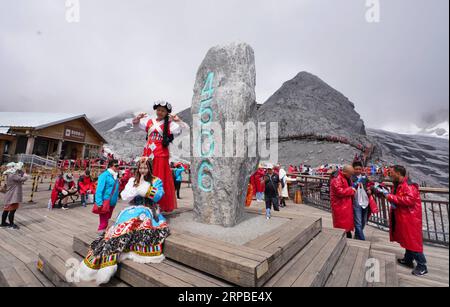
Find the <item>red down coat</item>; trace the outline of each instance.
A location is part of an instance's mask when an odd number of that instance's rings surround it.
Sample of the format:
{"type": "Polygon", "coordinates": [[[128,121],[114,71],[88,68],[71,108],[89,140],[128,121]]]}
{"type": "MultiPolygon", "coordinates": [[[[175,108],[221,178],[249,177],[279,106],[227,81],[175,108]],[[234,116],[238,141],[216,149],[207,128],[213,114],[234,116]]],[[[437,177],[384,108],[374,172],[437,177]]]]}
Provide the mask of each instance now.
{"type": "Polygon", "coordinates": [[[80,179],[78,183],[79,193],[81,195],[86,195],[87,193],[87,191],[91,191],[91,193],[95,193],[95,191],[93,187],[93,182],[90,176],[87,176],[83,175],[80,179]]]}
{"type": "Polygon", "coordinates": [[[387,200],[396,206],[396,209],[391,208],[390,217],[390,234],[392,242],[397,242],[404,248],[410,251],[421,253],[423,252],[422,212],[422,203],[418,185],[411,183],[406,177],[397,187],[396,191],[388,196],[387,200]]]}
{"type": "Polygon", "coordinates": [[[355,190],[352,188],[351,181],[347,179],[340,170],[335,177],[331,179],[330,188],[331,206],[332,212],[333,224],[334,228],[343,229],[347,232],[353,231],[355,227],[354,225],[353,198],[355,194],[355,190]]]}
{"type": "Polygon", "coordinates": [[[64,190],[69,190],[75,186],[75,183],[73,182],[69,183],[68,186],[66,186],[67,184],[61,175],[56,181],[53,190],[52,189],[51,199],[53,206],[54,206],[58,199],[58,194],[64,190]]]}
{"type": "Polygon", "coordinates": [[[265,184],[264,179],[265,173],[264,169],[258,169],[254,176],[255,183],[255,187],[256,193],[263,193],[265,190],[265,184]]]}

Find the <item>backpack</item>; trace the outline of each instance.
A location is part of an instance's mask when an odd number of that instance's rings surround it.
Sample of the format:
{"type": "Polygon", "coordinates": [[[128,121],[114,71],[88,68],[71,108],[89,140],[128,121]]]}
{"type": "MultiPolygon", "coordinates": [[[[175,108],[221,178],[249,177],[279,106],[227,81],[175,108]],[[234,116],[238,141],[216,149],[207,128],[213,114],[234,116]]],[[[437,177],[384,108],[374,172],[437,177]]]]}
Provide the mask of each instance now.
{"type": "Polygon", "coordinates": [[[286,188],[285,187],[285,181],[284,180],[285,176],[284,175],[281,179],[280,177],[280,181],[282,189],[286,188]]]}

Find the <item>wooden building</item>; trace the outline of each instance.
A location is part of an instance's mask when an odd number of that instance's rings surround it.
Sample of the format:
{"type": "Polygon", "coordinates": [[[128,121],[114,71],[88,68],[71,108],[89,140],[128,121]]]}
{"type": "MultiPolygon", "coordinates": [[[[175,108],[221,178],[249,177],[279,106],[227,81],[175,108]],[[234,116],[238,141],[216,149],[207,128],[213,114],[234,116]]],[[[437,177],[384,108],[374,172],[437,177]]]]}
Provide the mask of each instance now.
{"type": "Polygon", "coordinates": [[[16,155],[20,154],[37,155],[45,158],[50,157],[56,159],[82,159],[86,158],[99,157],[102,151],[103,145],[107,143],[105,139],[85,114],[79,115],[51,113],[4,112],[0,112],[0,163],[7,161],[16,155]]]}

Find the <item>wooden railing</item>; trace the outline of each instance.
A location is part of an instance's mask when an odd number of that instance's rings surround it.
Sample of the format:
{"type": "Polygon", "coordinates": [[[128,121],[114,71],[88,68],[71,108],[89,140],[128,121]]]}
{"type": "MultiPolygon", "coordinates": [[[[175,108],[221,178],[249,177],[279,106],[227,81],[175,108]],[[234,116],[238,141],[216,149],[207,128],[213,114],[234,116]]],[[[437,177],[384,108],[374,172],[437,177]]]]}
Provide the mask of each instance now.
{"type": "MultiPolygon", "coordinates": [[[[448,199],[449,189],[420,187],[420,191],[422,195],[423,225],[424,242],[442,245],[449,247],[449,203],[448,199]]],[[[290,183],[290,194],[293,196],[297,190],[301,190],[305,204],[313,206],[324,210],[331,211],[331,206],[329,194],[329,177],[305,176],[300,175],[295,182],[290,183]]],[[[388,231],[390,223],[390,203],[383,198],[374,196],[380,212],[371,216],[369,223],[384,231],[388,231]]]]}

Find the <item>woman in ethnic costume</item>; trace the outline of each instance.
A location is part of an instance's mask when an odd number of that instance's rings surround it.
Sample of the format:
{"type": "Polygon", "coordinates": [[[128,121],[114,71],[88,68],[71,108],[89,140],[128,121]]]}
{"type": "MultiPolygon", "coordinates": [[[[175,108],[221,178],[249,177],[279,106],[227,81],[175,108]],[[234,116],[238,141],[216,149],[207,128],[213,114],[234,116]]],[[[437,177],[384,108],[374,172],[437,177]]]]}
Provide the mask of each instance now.
{"type": "Polygon", "coordinates": [[[144,158],[139,162],[135,177],[131,178],[121,194],[122,199],[129,202],[130,206],[120,213],[115,223],[106,233],[95,240],[91,245],[87,256],[82,263],[78,271],[78,277],[83,281],[95,281],[99,285],[108,283],[117,271],[117,264],[129,259],[139,263],[160,263],[165,259],[162,251],[163,243],[170,233],[168,225],[157,204],[164,194],[163,182],[152,174],[152,167],[150,159],[144,158]]]}
{"type": "Polygon", "coordinates": [[[147,143],[144,149],[143,157],[148,157],[153,160],[153,170],[155,175],[163,181],[165,194],[159,203],[160,207],[163,212],[171,212],[177,208],[177,201],[175,195],[175,188],[172,171],[169,163],[170,155],[169,146],[173,141],[175,137],[179,136],[182,132],[182,126],[188,126],[177,116],[171,115],[172,111],[172,107],[170,103],[160,101],[155,103],[153,108],[156,113],[156,118],[152,119],[145,112],[139,115],[133,120],[133,124],[143,130],[147,132],[147,143]]]}

